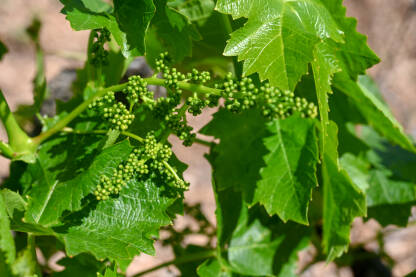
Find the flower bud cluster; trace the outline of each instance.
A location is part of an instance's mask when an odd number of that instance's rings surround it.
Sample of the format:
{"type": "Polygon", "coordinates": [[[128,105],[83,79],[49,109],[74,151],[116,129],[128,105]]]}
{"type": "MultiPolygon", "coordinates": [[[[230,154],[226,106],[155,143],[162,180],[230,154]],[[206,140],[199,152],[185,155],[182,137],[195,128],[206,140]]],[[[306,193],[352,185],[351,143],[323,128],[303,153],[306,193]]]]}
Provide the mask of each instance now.
{"type": "Polygon", "coordinates": [[[229,110],[235,113],[238,113],[251,108],[259,108],[264,116],[269,120],[277,118],[283,119],[295,113],[299,113],[303,117],[309,117],[313,118],[317,116],[317,106],[313,103],[309,103],[305,98],[295,97],[294,93],[289,91],[282,91],[275,87],[271,86],[267,83],[259,87],[255,86],[251,78],[244,78],[238,81],[234,79],[231,74],[228,74],[223,83],[215,85],[217,88],[222,90],[222,96],[225,100],[225,107],[229,110]]]}
{"type": "Polygon", "coordinates": [[[143,142],[143,147],[135,148],[126,161],[122,163],[115,169],[111,177],[105,176],[101,176],[99,185],[95,189],[94,194],[98,200],[107,200],[112,195],[117,195],[127,183],[134,178],[139,179],[145,179],[150,177],[150,172],[157,173],[157,177],[170,187],[174,189],[185,190],[189,186],[176,174],[176,169],[170,166],[168,162],[172,155],[172,149],[167,145],[158,143],[153,133],[149,132],[143,142]]]}
{"type": "Polygon", "coordinates": [[[147,89],[147,82],[140,76],[139,75],[129,76],[127,87],[122,91],[126,95],[130,105],[134,105],[140,101],[147,104],[152,104],[154,101],[153,97],[153,92],[147,89]]]}
{"type": "Polygon", "coordinates": [[[103,117],[110,123],[111,129],[123,131],[128,129],[129,126],[135,118],[134,114],[130,113],[127,109],[123,103],[116,101],[115,97],[113,92],[108,92],[108,93],[94,101],[89,106],[90,110],[94,108],[98,110],[103,117]]]}

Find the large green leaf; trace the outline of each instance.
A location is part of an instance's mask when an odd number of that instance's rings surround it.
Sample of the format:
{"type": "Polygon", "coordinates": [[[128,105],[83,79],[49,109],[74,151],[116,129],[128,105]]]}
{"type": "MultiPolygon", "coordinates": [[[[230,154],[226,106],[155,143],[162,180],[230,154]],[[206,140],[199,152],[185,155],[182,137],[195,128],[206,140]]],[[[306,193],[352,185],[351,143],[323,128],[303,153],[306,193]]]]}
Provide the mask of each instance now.
{"type": "Polygon", "coordinates": [[[323,213],[323,240],[324,248],[327,254],[327,261],[332,260],[339,256],[348,249],[350,229],[352,221],[356,217],[366,215],[366,206],[365,195],[351,180],[348,175],[339,165],[337,149],[338,145],[337,140],[337,128],[334,122],[330,122],[326,128],[327,132],[321,134],[323,142],[322,157],[322,171],[324,204],[323,213]]]}
{"type": "Polygon", "coordinates": [[[344,73],[335,75],[334,86],[337,90],[341,91],[354,100],[356,106],[366,120],[372,127],[383,135],[392,142],[397,144],[407,150],[415,152],[416,150],[413,144],[404,132],[402,127],[393,116],[387,106],[386,106],[379,100],[375,94],[370,91],[368,87],[361,83],[352,80],[344,73]]]}
{"type": "Polygon", "coordinates": [[[177,197],[170,197],[168,192],[163,190],[163,184],[156,183],[150,179],[143,182],[133,179],[127,183],[118,196],[105,201],[100,201],[96,207],[88,207],[80,212],[69,217],[64,230],[59,230],[66,246],[67,255],[75,255],[84,252],[90,252],[98,259],[106,258],[117,261],[121,267],[125,269],[134,256],[142,252],[153,255],[155,254],[153,246],[153,239],[158,237],[158,232],[160,227],[171,223],[171,220],[166,211],[172,204],[177,197]],[[84,218],[79,217],[85,214],[84,218]]]}
{"type": "Polygon", "coordinates": [[[100,146],[102,142],[96,135],[68,135],[66,136],[59,136],[43,144],[39,152],[37,162],[27,168],[32,173],[33,179],[32,188],[28,194],[29,199],[28,208],[25,216],[26,222],[47,225],[57,224],[63,210],[74,211],[81,209],[81,200],[87,195],[93,192],[99,181],[100,176],[105,175],[111,175],[114,169],[119,163],[127,158],[132,149],[127,140],[107,148],[101,151],[100,146]]]}
{"type": "Polygon", "coordinates": [[[265,165],[263,157],[267,152],[262,140],[268,134],[266,127],[265,120],[257,110],[250,110],[246,111],[241,114],[234,114],[224,109],[220,109],[214,116],[213,120],[200,132],[220,139],[220,144],[213,146],[210,160],[214,170],[214,177],[216,181],[216,185],[220,191],[230,187],[244,192],[244,196],[247,202],[252,202],[254,194],[256,183],[260,178],[259,170],[265,165]]]}
{"type": "Polygon", "coordinates": [[[320,148],[322,165],[323,193],[323,242],[324,250],[327,255],[327,260],[330,261],[340,256],[348,249],[351,224],[354,218],[360,216],[364,216],[366,212],[365,194],[351,180],[346,172],[340,167],[338,157],[338,129],[335,123],[329,120],[329,111],[328,94],[331,93],[331,83],[332,77],[339,69],[339,65],[327,45],[321,43],[316,46],[315,52],[317,59],[312,62],[312,69],[313,71],[320,116],[320,148]]]}
{"type": "Polygon", "coordinates": [[[275,120],[266,125],[264,118],[255,109],[236,115],[225,110],[221,110],[214,115],[214,119],[202,130],[203,133],[220,138],[220,143],[213,147],[210,161],[214,168],[214,176],[218,189],[222,190],[232,187],[243,192],[246,202],[259,202],[265,206],[269,214],[278,214],[284,221],[291,220],[307,224],[307,211],[312,189],[317,183],[315,174],[318,157],[314,121],[301,118],[297,115],[284,120],[275,120]],[[229,126],[233,126],[233,132],[230,132],[229,126]],[[296,130],[292,126],[297,126],[296,130]]]}
{"type": "Polygon", "coordinates": [[[255,1],[232,0],[219,0],[215,9],[223,13],[231,14],[234,19],[242,17],[249,18],[244,27],[232,33],[224,52],[225,55],[238,56],[239,60],[244,60],[243,74],[247,75],[258,72],[262,79],[269,79],[271,84],[284,90],[293,90],[300,79],[308,70],[308,64],[314,60],[314,49],[318,42],[328,39],[338,42],[343,42],[343,32],[338,26],[325,6],[319,0],[299,0],[289,1],[279,0],[255,1]]]}
{"type": "Polygon", "coordinates": [[[269,214],[278,214],[283,221],[292,220],[300,223],[307,224],[308,205],[312,195],[312,189],[317,186],[316,173],[316,166],[318,159],[318,151],[317,138],[315,132],[315,122],[310,119],[305,119],[297,115],[284,120],[275,120],[267,124],[271,135],[264,139],[264,143],[269,152],[264,158],[266,165],[260,171],[261,179],[257,183],[257,188],[255,194],[255,202],[259,202],[264,205],[269,214]]]}

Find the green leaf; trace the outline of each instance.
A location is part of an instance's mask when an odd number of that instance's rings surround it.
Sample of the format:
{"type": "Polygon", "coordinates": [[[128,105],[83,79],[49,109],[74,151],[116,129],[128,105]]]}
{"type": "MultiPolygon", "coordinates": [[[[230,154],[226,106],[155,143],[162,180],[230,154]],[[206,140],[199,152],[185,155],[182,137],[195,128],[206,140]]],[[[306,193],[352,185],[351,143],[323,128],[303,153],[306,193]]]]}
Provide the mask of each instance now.
{"type": "Polygon", "coordinates": [[[6,54],[8,51],[8,50],[4,43],[0,41],[0,61],[3,57],[5,53],[6,54]]]}
{"type": "MultiPolygon", "coordinates": [[[[96,4],[102,0],[94,0],[94,4],[88,2],[90,1],[74,0],[60,0],[64,7],[61,12],[66,15],[66,19],[70,22],[72,28],[77,31],[82,30],[90,30],[102,28],[107,28],[112,34],[115,40],[120,47],[124,57],[129,58],[145,53],[139,51],[144,50],[142,41],[136,39],[137,33],[128,35],[120,29],[121,27],[112,13],[112,6],[104,6],[98,8],[101,4],[96,4]],[[96,11],[89,9],[93,7],[98,9],[96,11]],[[132,39],[134,41],[129,41],[128,39],[132,39]]],[[[134,9],[140,14],[147,20],[147,14],[145,14],[145,10],[140,10],[134,9]]],[[[126,23],[122,19],[123,28],[127,28],[126,23]]],[[[145,37],[143,36],[145,35],[139,32],[139,36],[145,37]]],[[[141,1],[137,1],[136,4],[140,5],[141,1]]],[[[129,29],[125,31],[132,31],[129,25],[129,29]]],[[[142,30],[141,26],[138,31],[142,30]]]]}
{"type": "Polygon", "coordinates": [[[182,61],[184,57],[192,55],[192,40],[199,40],[200,36],[198,32],[187,17],[167,5],[165,0],[156,1],[156,14],[152,20],[152,24],[156,30],[156,33],[163,46],[169,53],[176,62],[182,61]]]}
{"type": "Polygon", "coordinates": [[[366,215],[366,208],[365,195],[356,185],[352,183],[348,175],[339,165],[337,149],[338,145],[337,140],[337,128],[334,122],[330,122],[327,126],[327,133],[321,134],[323,142],[324,141],[322,150],[323,154],[322,170],[324,203],[323,226],[323,241],[324,249],[327,254],[327,261],[330,261],[341,255],[348,249],[350,229],[353,218],[366,215]]]}
{"type": "Polygon", "coordinates": [[[315,173],[318,153],[316,141],[314,121],[294,116],[284,120],[270,122],[266,127],[264,118],[255,109],[236,115],[224,110],[221,110],[214,115],[214,119],[200,132],[220,138],[220,143],[212,148],[211,163],[214,168],[214,177],[219,190],[223,190],[232,187],[243,192],[246,201],[255,203],[259,202],[265,206],[269,214],[278,214],[284,221],[291,220],[307,224],[307,209],[311,196],[311,190],[317,183],[315,173]],[[229,126],[233,126],[233,132],[229,131],[229,126]],[[296,125],[297,129],[292,128],[296,125]]]}
{"type": "Polygon", "coordinates": [[[261,179],[257,183],[257,188],[255,194],[255,202],[259,202],[264,205],[270,215],[277,214],[283,221],[292,220],[299,223],[308,224],[308,206],[312,196],[312,189],[317,186],[316,171],[316,166],[318,159],[318,149],[317,140],[315,132],[315,122],[310,119],[304,119],[297,115],[283,120],[275,120],[267,124],[271,135],[268,137],[264,138],[264,143],[269,152],[264,158],[266,165],[260,171],[261,179]]]}
{"type": "Polygon", "coordinates": [[[146,32],[149,26],[150,22],[154,15],[156,10],[155,6],[152,0],[144,0],[140,1],[132,0],[114,0],[114,13],[116,17],[120,29],[126,34],[127,38],[127,48],[129,52],[137,56],[141,54],[143,55],[146,53],[145,48],[145,38],[146,32]]]}
{"type": "Polygon", "coordinates": [[[93,207],[72,215],[66,225],[67,230],[61,230],[61,235],[65,242],[67,255],[75,255],[84,252],[90,252],[98,259],[106,258],[117,261],[121,267],[125,269],[133,257],[143,252],[152,255],[156,254],[153,247],[153,239],[158,237],[158,232],[160,227],[171,223],[171,218],[165,213],[175,200],[158,184],[151,180],[140,182],[136,180],[130,180],[117,197],[108,200],[99,202],[95,208],[93,207]],[[80,221],[80,214],[88,213],[80,221]]]}
{"type": "Polygon", "coordinates": [[[0,249],[1,255],[4,255],[5,261],[9,266],[14,263],[16,256],[16,251],[13,237],[11,231],[10,227],[10,223],[7,211],[7,208],[4,197],[3,192],[0,196],[0,249]]]}
{"type": "Polygon", "coordinates": [[[347,72],[352,79],[356,80],[358,74],[365,74],[365,70],[378,63],[380,60],[368,46],[366,36],[361,34],[356,31],[357,19],[346,17],[346,9],[342,4],[343,0],[321,0],[322,4],[324,4],[337,24],[344,32],[344,43],[337,43],[336,47],[337,51],[337,58],[342,64],[343,70],[347,72]]]}
{"type": "Polygon", "coordinates": [[[101,140],[94,135],[68,135],[56,137],[42,145],[36,164],[30,165],[27,169],[32,173],[34,182],[32,188],[28,194],[29,198],[28,208],[25,216],[26,222],[41,224],[48,226],[56,224],[63,211],[75,211],[81,209],[81,200],[87,195],[92,193],[99,181],[100,176],[105,175],[109,176],[113,173],[113,169],[122,161],[126,159],[132,149],[127,140],[100,151],[101,140]]]}
{"type": "Polygon", "coordinates": [[[83,254],[77,255],[71,258],[65,257],[57,262],[60,265],[65,266],[65,270],[60,272],[56,272],[51,276],[56,277],[71,277],[75,276],[90,277],[97,277],[97,273],[102,267],[102,263],[96,260],[91,254],[83,254]]]}
{"type": "Polygon", "coordinates": [[[59,0],[65,7],[60,11],[66,15],[66,19],[70,22],[72,28],[77,31],[82,30],[87,30],[108,27],[111,18],[108,13],[112,8],[107,6],[107,9],[91,10],[92,7],[97,7],[97,2],[104,3],[99,0],[94,0],[92,6],[87,3],[91,1],[73,0],[59,0]]]}
{"type": "Polygon", "coordinates": [[[370,125],[376,130],[392,142],[397,144],[409,151],[415,152],[416,150],[413,144],[403,131],[403,128],[397,120],[393,116],[388,108],[365,86],[350,79],[344,74],[336,74],[334,81],[334,87],[348,96],[353,99],[356,106],[368,123],[370,125]]]}
{"type": "Polygon", "coordinates": [[[318,0],[306,1],[302,0],[288,1],[279,0],[255,1],[248,2],[240,0],[219,0],[215,9],[223,13],[231,14],[234,19],[242,17],[248,18],[247,23],[240,29],[232,33],[224,52],[228,56],[238,56],[239,60],[244,60],[243,74],[248,75],[258,72],[261,79],[268,79],[272,85],[284,90],[293,90],[300,79],[308,70],[308,64],[314,60],[313,52],[316,44],[320,41],[328,39],[338,42],[343,42],[342,32],[338,27],[328,10],[318,0]]]}
{"type": "Polygon", "coordinates": [[[320,115],[320,147],[322,166],[323,192],[323,244],[324,250],[327,255],[327,261],[331,261],[340,256],[348,249],[351,224],[355,217],[362,216],[366,214],[365,194],[351,181],[348,175],[339,165],[338,152],[338,130],[336,124],[329,120],[329,112],[328,95],[331,91],[331,81],[333,74],[339,70],[339,66],[325,44],[320,43],[315,50],[317,59],[312,62],[312,66],[320,115]]]}
{"type": "Polygon", "coordinates": [[[220,143],[212,148],[210,161],[214,170],[213,175],[216,181],[216,186],[221,190],[232,187],[243,192],[245,200],[251,204],[254,194],[256,182],[261,178],[259,171],[265,164],[262,156],[267,155],[267,150],[264,145],[262,139],[268,136],[265,120],[258,110],[249,110],[239,114],[234,114],[224,109],[220,109],[214,116],[213,120],[201,130],[201,133],[213,136],[220,139],[220,143]],[[230,132],[230,126],[232,126],[232,132],[230,132]]]}

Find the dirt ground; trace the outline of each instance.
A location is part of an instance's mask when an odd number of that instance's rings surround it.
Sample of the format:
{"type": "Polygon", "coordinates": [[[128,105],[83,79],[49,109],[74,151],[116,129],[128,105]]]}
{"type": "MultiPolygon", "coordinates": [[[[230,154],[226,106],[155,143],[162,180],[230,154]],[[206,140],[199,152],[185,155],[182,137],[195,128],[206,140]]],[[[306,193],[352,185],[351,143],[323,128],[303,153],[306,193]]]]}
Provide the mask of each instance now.
{"type": "MultiPolygon", "coordinates": [[[[23,32],[35,14],[43,21],[41,42],[46,52],[46,79],[51,82],[63,69],[80,67],[83,59],[88,35],[87,31],[73,32],[64,17],[59,11],[62,7],[58,0],[0,0],[0,39],[9,47],[9,52],[0,63],[0,86],[13,110],[20,104],[32,102],[32,80],[34,73],[34,50],[23,32]]],[[[348,14],[358,18],[358,29],[368,36],[369,44],[381,58],[382,62],[369,71],[380,87],[394,114],[403,125],[408,133],[416,137],[416,1],[406,0],[344,0],[348,14]]],[[[190,203],[202,203],[203,210],[211,221],[215,222],[214,213],[215,207],[211,187],[209,163],[202,157],[207,151],[207,147],[195,146],[190,149],[175,145],[175,151],[181,160],[190,165],[185,177],[191,184],[191,188],[186,197],[190,203]]],[[[416,225],[405,229],[390,227],[383,230],[386,234],[385,245],[386,251],[398,262],[393,271],[394,276],[403,276],[416,268],[416,225]]],[[[153,266],[172,258],[171,250],[157,245],[157,257],[144,255],[138,256],[128,270],[129,275],[153,266]]],[[[356,220],[351,236],[353,243],[368,242],[367,247],[378,247],[372,242],[380,227],[376,222],[370,221],[364,224],[361,220],[356,220]]],[[[334,265],[317,264],[305,272],[301,276],[353,276],[348,269],[336,269],[334,265]]],[[[175,276],[178,271],[162,269],[146,276],[175,276]]],[[[8,171],[8,161],[0,157],[0,176],[6,176],[8,171]]],[[[210,117],[206,115],[192,120],[197,127],[208,121],[210,117]]],[[[6,139],[5,133],[1,129],[0,138],[6,139]]],[[[184,224],[183,219],[179,219],[178,224],[184,224]]]]}

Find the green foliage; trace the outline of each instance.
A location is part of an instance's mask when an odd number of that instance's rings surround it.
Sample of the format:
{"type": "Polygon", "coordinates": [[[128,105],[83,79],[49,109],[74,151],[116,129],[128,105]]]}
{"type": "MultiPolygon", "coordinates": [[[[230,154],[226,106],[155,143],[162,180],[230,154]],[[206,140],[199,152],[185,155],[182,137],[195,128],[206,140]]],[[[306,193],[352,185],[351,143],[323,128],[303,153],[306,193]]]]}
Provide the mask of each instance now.
{"type": "Polygon", "coordinates": [[[117,261],[120,266],[125,269],[128,265],[133,257],[141,252],[154,255],[153,242],[153,238],[157,238],[159,228],[164,225],[170,224],[170,219],[166,211],[173,203],[176,197],[163,192],[161,188],[158,188],[154,181],[150,180],[139,182],[135,180],[130,180],[122,190],[118,197],[97,203],[93,203],[78,214],[71,215],[66,220],[65,230],[58,230],[63,233],[60,235],[65,242],[66,246],[66,250],[69,255],[73,255],[85,252],[89,252],[95,255],[99,259],[107,258],[117,261]],[[80,215],[83,215],[80,222],[80,215]]]}
{"type": "Polygon", "coordinates": [[[269,137],[264,138],[264,144],[269,153],[264,158],[266,165],[260,171],[261,179],[257,184],[257,189],[255,193],[255,200],[264,205],[269,214],[278,214],[283,221],[290,220],[304,224],[308,224],[308,204],[312,197],[312,191],[317,185],[317,179],[315,173],[318,160],[318,149],[314,121],[310,120],[304,120],[297,116],[294,116],[285,120],[276,120],[269,123],[267,127],[271,134],[269,137]],[[292,128],[296,125],[296,129],[292,128]]]}
{"type": "MultiPolygon", "coordinates": [[[[37,68],[34,84],[34,104],[11,113],[4,96],[0,94],[0,114],[10,142],[0,142],[0,154],[11,159],[10,176],[2,183],[0,197],[0,276],[123,276],[134,257],[143,253],[155,255],[154,243],[162,229],[161,243],[172,247],[175,258],[160,266],[175,265],[183,276],[222,277],[253,276],[295,276],[300,270],[298,260],[300,251],[312,246],[316,249],[310,265],[324,260],[350,266],[361,257],[357,248],[349,250],[351,224],[355,218],[374,219],[384,226],[391,225],[406,226],[416,199],[416,150],[413,142],[390,112],[375,84],[364,72],[379,60],[366,43],[366,37],[356,32],[356,19],[348,18],[341,0],[217,0],[146,0],[142,1],[62,0],[64,14],[74,30],[90,30],[86,61],[73,85],[74,97],[67,103],[58,102],[56,117],[39,116],[42,132],[30,138],[16,122],[26,122],[39,112],[48,91],[45,77],[43,54],[39,41],[40,21],[35,20],[27,31],[36,48],[37,68]],[[184,202],[189,185],[182,177],[187,165],[178,160],[168,139],[173,134],[186,146],[201,143],[210,149],[206,156],[212,167],[212,187],[216,202],[216,224],[209,221],[199,205],[190,206],[184,202]],[[144,56],[154,72],[151,77],[125,75],[129,65],[137,56],[144,56]],[[48,260],[59,250],[67,254],[58,263],[66,268],[56,273],[45,263],[37,263],[36,248],[48,260]],[[189,118],[202,115],[207,107],[214,111],[212,120],[197,131],[189,118]],[[193,223],[177,229],[172,223],[178,214],[183,214],[193,223]],[[187,243],[193,235],[205,237],[205,242],[197,245],[187,243]],[[199,134],[213,137],[214,141],[201,140],[199,134]],[[166,88],[162,93],[156,93],[155,86],[166,88]]],[[[370,255],[385,258],[381,242],[379,251],[370,255]]],[[[0,59],[7,50],[0,42],[0,59]]]]}
{"type": "Polygon", "coordinates": [[[32,187],[28,193],[28,208],[25,215],[26,222],[40,224],[47,226],[59,224],[59,218],[64,210],[76,211],[82,208],[81,200],[94,190],[99,181],[100,176],[105,175],[109,175],[113,172],[113,168],[119,164],[119,162],[127,158],[131,150],[127,140],[121,143],[105,149],[99,153],[98,149],[100,142],[96,136],[80,136],[69,135],[69,136],[59,137],[45,143],[38,155],[37,163],[29,165],[28,170],[31,174],[32,182],[32,187]],[[77,145],[78,151],[69,151],[61,148],[62,144],[67,145],[77,145]]]}
{"type": "Polygon", "coordinates": [[[331,40],[336,43],[342,43],[344,39],[342,33],[328,10],[318,1],[253,1],[252,3],[235,0],[219,0],[215,9],[223,13],[231,14],[234,19],[243,17],[248,19],[247,23],[241,28],[232,33],[224,52],[225,55],[238,56],[240,60],[244,60],[243,74],[248,75],[254,73],[259,73],[261,79],[269,79],[271,84],[283,90],[293,90],[300,78],[307,72],[309,63],[318,58],[314,52],[315,47],[320,44],[327,45],[326,40],[331,40]]]}

